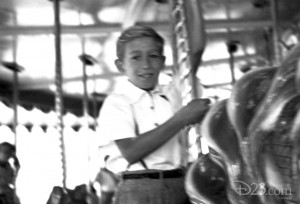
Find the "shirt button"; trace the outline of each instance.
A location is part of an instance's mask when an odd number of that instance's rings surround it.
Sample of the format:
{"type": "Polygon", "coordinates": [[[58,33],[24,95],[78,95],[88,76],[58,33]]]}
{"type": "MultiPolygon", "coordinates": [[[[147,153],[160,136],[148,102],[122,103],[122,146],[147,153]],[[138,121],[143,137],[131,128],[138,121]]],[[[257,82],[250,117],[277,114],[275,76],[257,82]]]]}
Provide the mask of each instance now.
{"type": "Polygon", "coordinates": [[[154,106],[150,106],[150,109],[154,110],[154,106]]]}

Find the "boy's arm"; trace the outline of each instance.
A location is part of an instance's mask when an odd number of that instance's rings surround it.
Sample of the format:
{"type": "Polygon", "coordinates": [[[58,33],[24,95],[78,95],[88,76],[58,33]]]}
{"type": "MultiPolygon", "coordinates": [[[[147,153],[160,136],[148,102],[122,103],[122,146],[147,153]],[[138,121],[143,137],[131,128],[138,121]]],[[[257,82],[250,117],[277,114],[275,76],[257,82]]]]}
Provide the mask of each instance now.
{"type": "Polygon", "coordinates": [[[127,161],[132,164],[139,161],[151,153],[162,145],[167,141],[174,136],[183,128],[187,125],[193,124],[197,122],[201,121],[208,109],[209,100],[203,99],[195,99],[186,106],[179,110],[175,115],[165,122],[158,127],[152,130],[142,134],[139,137],[116,140],[115,141],[122,154],[127,161]]]}

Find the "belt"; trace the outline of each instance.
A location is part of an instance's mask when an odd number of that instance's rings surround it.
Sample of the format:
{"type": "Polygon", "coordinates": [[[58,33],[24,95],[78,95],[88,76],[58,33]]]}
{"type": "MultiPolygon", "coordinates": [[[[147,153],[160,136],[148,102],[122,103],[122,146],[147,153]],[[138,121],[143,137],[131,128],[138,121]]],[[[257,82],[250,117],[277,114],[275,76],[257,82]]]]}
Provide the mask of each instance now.
{"type": "Polygon", "coordinates": [[[184,175],[184,171],[181,169],[176,169],[174,170],[168,170],[156,172],[138,173],[132,173],[122,175],[122,179],[126,180],[127,179],[141,179],[146,178],[155,179],[172,178],[182,178],[184,175]]]}

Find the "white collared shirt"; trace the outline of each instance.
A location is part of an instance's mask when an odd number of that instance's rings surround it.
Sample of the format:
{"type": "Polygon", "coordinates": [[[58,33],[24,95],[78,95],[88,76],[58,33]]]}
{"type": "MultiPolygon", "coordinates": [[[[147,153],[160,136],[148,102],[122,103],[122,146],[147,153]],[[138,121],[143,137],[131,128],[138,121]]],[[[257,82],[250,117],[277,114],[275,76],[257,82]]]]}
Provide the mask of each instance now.
{"type": "MultiPolygon", "coordinates": [[[[122,89],[111,95],[106,98],[100,111],[98,120],[99,130],[99,137],[103,137],[110,141],[109,148],[106,148],[105,154],[109,155],[109,158],[106,164],[107,168],[116,173],[118,173],[126,170],[143,170],[145,169],[140,162],[133,164],[127,169],[128,163],[124,158],[116,145],[114,141],[119,139],[132,138],[151,130],[168,120],[173,114],[172,108],[168,100],[160,95],[159,91],[155,90],[155,91],[148,92],[138,88],[128,81],[122,84],[122,89]]],[[[143,159],[149,169],[156,169],[165,170],[177,168],[181,166],[181,147],[179,143],[178,136],[174,136],[162,146],[143,159]]]]}

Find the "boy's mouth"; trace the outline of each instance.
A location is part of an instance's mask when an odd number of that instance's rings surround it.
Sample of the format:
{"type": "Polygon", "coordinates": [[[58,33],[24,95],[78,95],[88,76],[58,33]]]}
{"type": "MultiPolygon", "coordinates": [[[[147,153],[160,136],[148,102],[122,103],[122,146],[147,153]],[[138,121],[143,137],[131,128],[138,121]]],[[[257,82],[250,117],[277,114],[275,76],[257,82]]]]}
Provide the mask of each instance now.
{"type": "Polygon", "coordinates": [[[144,79],[149,78],[150,78],[154,75],[151,73],[147,74],[142,74],[138,75],[142,78],[146,78],[144,79]]]}

